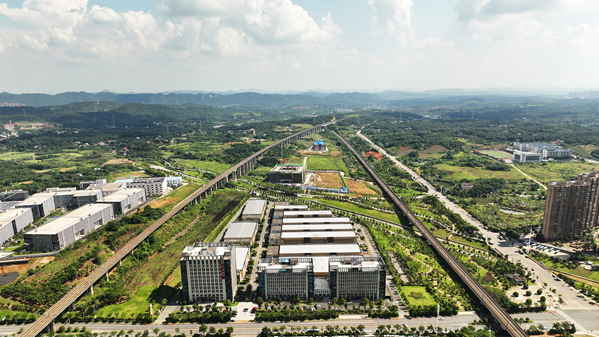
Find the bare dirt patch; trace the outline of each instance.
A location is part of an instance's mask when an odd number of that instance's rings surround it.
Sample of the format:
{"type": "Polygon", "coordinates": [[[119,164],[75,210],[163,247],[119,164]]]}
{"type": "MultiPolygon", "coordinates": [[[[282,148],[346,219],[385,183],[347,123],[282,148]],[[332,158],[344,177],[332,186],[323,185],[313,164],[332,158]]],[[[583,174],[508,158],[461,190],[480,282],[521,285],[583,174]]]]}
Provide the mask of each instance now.
{"type": "Polygon", "coordinates": [[[345,179],[349,191],[353,193],[367,195],[377,195],[377,193],[372,189],[368,187],[368,183],[347,178],[345,179]]]}
{"type": "Polygon", "coordinates": [[[132,161],[128,159],[113,159],[108,161],[103,164],[102,165],[102,166],[106,165],[119,164],[131,164],[135,165],[135,162],[132,161]]]}
{"type": "Polygon", "coordinates": [[[311,184],[313,186],[325,188],[340,188],[344,187],[339,173],[332,173],[316,172],[313,177],[311,184]]]}
{"type": "Polygon", "coordinates": [[[376,160],[380,160],[384,157],[379,152],[373,151],[369,151],[364,154],[368,157],[371,156],[373,156],[376,160]]]}
{"type": "Polygon", "coordinates": [[[334,157],[338,157],[340,154],[340,152],[338,151],[332,151],[331,150],[330,155],[334,157]]]}
{"type": "Polygon", "coordinates": [[[417,150],[413,149],[412,149],[408,146],[404,146],[399,148],[396,154],[397,156],[401,156],[409,154],[409,153],[417,150]]]}

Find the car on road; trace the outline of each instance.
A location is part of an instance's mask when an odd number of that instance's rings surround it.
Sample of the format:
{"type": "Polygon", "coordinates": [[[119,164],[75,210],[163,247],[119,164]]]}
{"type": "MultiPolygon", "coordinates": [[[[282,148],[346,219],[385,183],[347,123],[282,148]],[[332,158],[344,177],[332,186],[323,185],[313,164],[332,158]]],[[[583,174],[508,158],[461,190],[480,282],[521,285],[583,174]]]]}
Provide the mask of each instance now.
{"type": "Polygon", "coordinates": [[[278,320],[276,321],[274,322],[276,323],[280,323],[282,322],[278,320]]]}

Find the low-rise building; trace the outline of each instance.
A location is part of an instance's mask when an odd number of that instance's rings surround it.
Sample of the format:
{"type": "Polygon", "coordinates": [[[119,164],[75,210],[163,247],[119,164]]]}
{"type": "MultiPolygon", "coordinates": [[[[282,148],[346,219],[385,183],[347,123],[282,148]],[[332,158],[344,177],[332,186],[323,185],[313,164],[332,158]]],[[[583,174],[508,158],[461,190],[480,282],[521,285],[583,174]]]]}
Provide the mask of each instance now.
{"type": "Polygon", "coordinates": [[[9,209],[14,209],[16,205],[17,205],[21,202],[19,201],[8,201],[4,202],[0,202],[0,213],[1,213],[9,209]]]}
{"type": "Polygon", "coordinates": [[[313,266],[310,258],[296,258],[288,259],[283,258],[279,259],[265,259],[261,260],[258,266],[258,281],[260,294],[264,300],[275,300],[279,297],[285,300],[292,300],[299,298],[303,300],[307,300],[314,297],[314,283],[313,266]]]}
{"type": "Polygon", "coordinates": [[[56,190],[54,194],[54,202],[56,208],[63,208],[67,209],[80,207],[84,205],[93,203],[102,198],[102,191],[98,189],[94,190],[64,190],[56,190]]]}
{"type": "Polygon", "coordinates": [[[283,219],[284,218],[316,218],[331,217],[333,216],[332,211],[328,210],[301,210],[299,211],[284,211],[283,219]]]}
{"type": "Polygon", "coordinates": [[[227,243],[217,242],[211,242],[209,243],[196,243],[192,246],[187,246],[181,254],[180,264],[181,270],[183,299],[189,303],[198,302],[222,302],[228,299],[233,301],[235,297],[235,293],[237,286],[236,247],[227,243]]]}
{"type": "Polygon", "coordinates": [[[292,184],[300,184],[304,182],[305,178],[305,169],[304,165],[288,164],[277,164],[269,173],[269,182],[273,183],[292,184]]]}
{"type": "Polygon", "coordinates": [[[2,244],[10,239],[34,221],[33,216],[31,209],[27,208],[19,208],[17,209],[9,209],[1,213],[0,214],[0,244],[2,244]]]}
{"type": "Polygon", "coordinates": [[[316,256],[333,256],[337,255],[344,256],[361,256],[362,252],[358,244],[313,244],[309,245],[280,245],[279,248],[277,257],[293,257],[316,256]]]}
{"type": "Polygon", "coordinates": [[[331,292],[331,297],[335,297],[339,299],[343,298],[347,300],[361,300],[365,298],[372,300],[384,299],[386,286],[386,271],[384,263],[380,257],[367,258],[361,257],[359,258],[333,258],[329,259],[329,270],[330,276],[329,280],[331,292]]]}
{"type": "Polygon", "coordinates": [[[99,179],[97,180],[80,182],[80,189],[83,190],[87,189],[90,185],[106,184],[107,183],[106,179],[99,179]]]}
{"type": "Polygon", "coordinates": [[[235,243],[253,244],[255,240],[254,240],[257,233],[257,229],[258,227],[256,222],[249,222],[232,222],[226,232],[223,239],[224,242],[235,243]]]}
{"type": "Polygon", "coordinates": [[[281,232],[327,232],[334,231],[332,232],[343,231],[353,231],[353,227],[351,223],[347,223],[343,224],[329,224],[325,226],[323,224],[293,225],[281,225],[281,232]]]}
{"type": "Polygon", "coordinates": [[[0,201],[4,202],[15,201],[22,201],[26,200],[29,196],[29,195],[28,191],[22,190],[7,190],[9,191],[0,192],[0,201]]]}
{"type": "Polygon", "coordinates": [[[235,248],[236,268],[238,280],[239,282],[244,279],[246,275],[246,271],[250,258],[250,247],[238,246],[235,248]]]}
{"type": "Polygon", "coordinates": [[[25,243],[33,247],[39,251],[58,251],[84,237],[91,232],[102,226],[114,218],[112,205],[108,204],[88,204],[76,209],[49,223],[32,230],[24,234],[25,243]]]}
{"type": "Polygon", "coordinates": [[[258,199],[249,199],[246,204],[242,212],[241,216],[243,220],[255,220],[257,221],[261,219],[264,212],[266,208],[266,200],[258,199]]]}
{"type": "Polygon", "coordinates": [[[512,161],[515,163],[538,162],[541,162],[543,159],[543,155],[535,152],[528,152],[514,151],[513,153],[513,157],[512,161]]]}
{"type": "Polygon", "coordinates": [[[273,219],[278,219],[283,217],[285,211],[304,211],[309,209],[307,205],[276,205],[274,206],[273,215],[273,219]]]}
{"type": "Polygon", "coordinates": [[[356,234],[352,231],[328,231],[306,232],[283,232],[280,236],[280,244],[315,244],[338,243],[356,243],[356,234]]]}
{"type": "Polygon", "coordinates": [[[127,188],[127,184],[125,183],[106,183],[104,184],[92,184],[87,187],[88,190],[91,190],[98,189],[102,191],[102,196],[103,198],[116,192],[119,191],[123,190],[127,188]]]}
{"type": "Polygon", "coordinates": [[[336,224],[344,224],[351,223],[351,220],[347,217],[322,217],[320,218],[283,218],[281,223],[284,225],[292,225],[290,224],[299,225],[303,224],[306,225],[311,225],[319,224],[323,225],[336,224]]]}
{"type": "Polygon", "coordinates": [[[163,196],[166,192],[167,186],[167,182],[166,177],[152,177],[150,178],[136,178],[131,182],[126,185],[130,188],[144,188],[146,191],[146,196],[163,196]]]}
{"type": "Polygon", "coordinates": [[[174,176],[172,177],[166,177],[167,186],[170,187],[175,187],[179,186],[183,184],[183,181],[181,176],[174,176]]]}
{"type": "Polygon", "coordinates": [[[31,208],[32,212],[34,218],[44,217],[50,213],[55,210],[54,197],[54,193],[38,193],[31,196],[14,207],[17,208],[31,208]]]}
{"type": "Polygon", "coordinates": [[[137,208],[146,201],[145,189],[137,188],[132,188],[130,189],[126,189],[120,190],[98,200],[97,203],[111,204],[113,206],[114,214],[117,215],[124,214],[128,212],[137,208]]]}

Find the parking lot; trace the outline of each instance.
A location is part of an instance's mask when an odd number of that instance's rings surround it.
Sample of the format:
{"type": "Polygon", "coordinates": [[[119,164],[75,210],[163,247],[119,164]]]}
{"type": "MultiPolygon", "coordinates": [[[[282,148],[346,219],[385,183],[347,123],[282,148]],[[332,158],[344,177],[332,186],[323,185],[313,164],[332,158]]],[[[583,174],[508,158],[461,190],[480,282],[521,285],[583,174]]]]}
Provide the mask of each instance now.
{"type": "Polygon", "coordinates": [[[251,302],[239,302],[238,306],[232,307],[232,308],[234,312],[234,316],[232,317],[232,321],[247,321],[254,320],[256,314],[252,313],[252,308],[257,307],[257,305],[251,302]],[[236,314],[235,316],[235,312],[236,310],[236,314]]]}

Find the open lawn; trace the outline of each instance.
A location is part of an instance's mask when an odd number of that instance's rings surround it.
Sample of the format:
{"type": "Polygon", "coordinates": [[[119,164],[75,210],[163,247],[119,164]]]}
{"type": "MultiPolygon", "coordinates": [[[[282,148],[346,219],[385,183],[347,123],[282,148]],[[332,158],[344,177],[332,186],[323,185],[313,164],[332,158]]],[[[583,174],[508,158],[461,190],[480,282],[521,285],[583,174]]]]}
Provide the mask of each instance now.
{"type": "Polygon", "coordinates": [[[349,175],[349,171],[342,158],[340,157],[327,156],[317,155],[309,155],[307,162],[307,170],[334,170],[346,172],[345,173],[346,176],[349,175]]]}
{"type": "Polygon", "coordinates": [[[564,261],[566,263],[561,263],[561,260],[559,263],[555,263],[550,260],[545,258],[535,257],[535,259],[543,262],[547,267],[555,269],[561,271],[576,275],[596,281],[599,281],[599,272],[595,271],[585,270],[582,266],[578,266],[573,269],[569,267],[572,265],[564,261]]]}
{"type": "Polygon", "coordinates": [[[223,163],[212,161],[189,160],[185,159],[176,159],[175,162],[180,164],[186,167],[196,168],[202,170],[206,170],[211,172],[220,174],[224,172],[231,167],[231,165],[223,163]]]}
{"type": "Polygon", "coordinates": [[[23,152],[6,152],[0,154],[0,160],[13,160],[18,159],[31,158],[35,157],[35,153],[23,152]]]}
{"type": "Polygon", "coordinates": [[[394,213],[393,214],[370,209],[361,207],[361,206],[352,203],[340,201],[323,199],[318,199],[314,198],[323,204],[347,210],[353,212],[362,214],[382,219],[391,222],[404,225],[409,227],[409,223],[406,217],[401,216],[401,217],[394,213]]]}
{"type": "MultiPolygon", "coordinates": [[[[149,313],[149,306],[151,302],[159,303],[165,298],[168,302],[175,295],[177,291],[174,287],[166,286],[141,286],[133,298],[126,302],[121,304],[107,306],[97,310],[94,314],[101,317],[102,316],[107,317],[113,314],[118,315],[121,317],[131,317],[131,315],[137,315],[141,313],[149,313]]],[[[154,304],[154,310],[158,309],[157,305],[154,304]]]]}
{"type": "Polygon", "coordinates": [[[518,164],[518,168],[540,182],[546,183],[554,181],[563,181],[576,180],[578,174],[581,173],[599,170],[599,164],[595,164],[578,162],[545,162],[543,163],[536,163],[518,164]]]}
{"type": "Polygon", "coordinates": [[[150,204],[151,207],[156,208],[166,206],[165,209],[167,211],[171,209],[178,203],[190,195],[195,191],[201,187],[194,184],[187,184],[189,185],[184,185],[180,187],[166,196],[156,200],[152,201],[150,204]]]}
{"type": "Polygon", "coordinates": [[[489,249],[489,246],[485,243],[473,240],[457,235],[453,234],[449,239],[450,240],[459,243],[461,243],[480,248],[480,249],[487,250],[489,249]]]}
{"type": "Polygon", "coordinates": [[[446,164],[438,164],[434,165],[438,170],[448,172],[449,176],[449,179],[456,181],[467,180],[474,180],[480,178],[502,178],[513,181],[522,180],[522,176],[517,170],[511,169],[508,171],[492,171],[479,168],[466,167],[462,167],[454,166],[446,164]]]}
{"type": "Polygon", "coordinates": [[[406,297],[411,305],[422,305],[420,306],[429,305],[435,305],[436,302],[431,295],[427,292],[425,287],[421,286],[402,286],[401,291],[406,297]]]}

